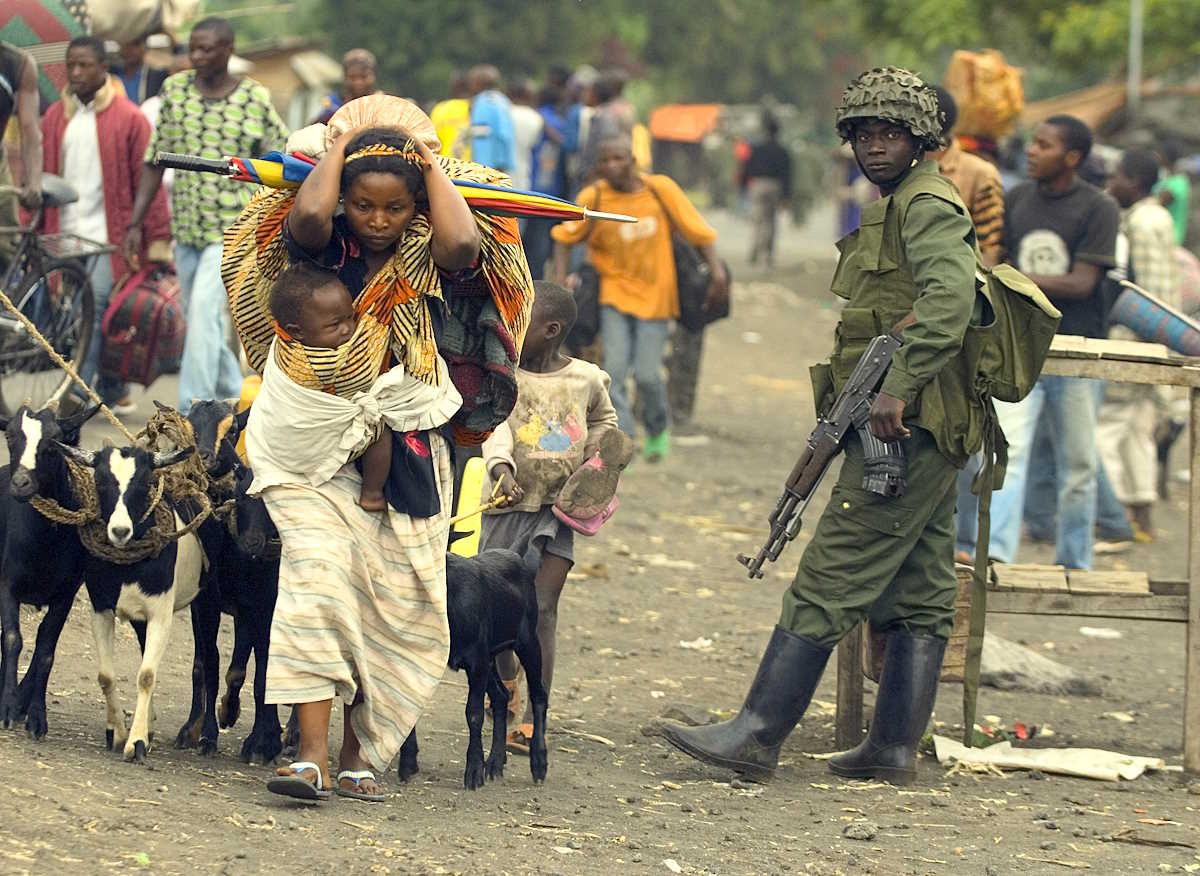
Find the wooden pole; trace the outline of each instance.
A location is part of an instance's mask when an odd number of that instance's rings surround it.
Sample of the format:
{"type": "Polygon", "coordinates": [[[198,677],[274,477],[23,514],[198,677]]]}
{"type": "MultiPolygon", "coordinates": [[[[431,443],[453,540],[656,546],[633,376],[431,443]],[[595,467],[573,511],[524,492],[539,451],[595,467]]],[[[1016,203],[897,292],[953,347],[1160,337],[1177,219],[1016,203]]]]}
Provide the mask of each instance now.
{"type": "Polygon", "coordinates": [[[1130,16],[1126,102],[1128,119],[1130,123],[1134,122],[1141,109],[1141,87],[1143,63],[1144,0],[1130,0],[1130,16]]]}
{"type": "Polygon", "coordinates": [[[856,746],[863,740],[863,676],[861,660],[863,625],[859,624],[840,641],[837,650],[837,699],[835,740],[838,749],[844,751],[856,746]]]}
{"type": "Polygon", "coordinates": [[[1192,388],[1190,392],[1190,464],[1188,546],[1188,619],[1185,643],[1184,728],[1184,767],[1190,773],[1200,773],[1200,530],[1200,445],[1200,388],[1192,388]]]}

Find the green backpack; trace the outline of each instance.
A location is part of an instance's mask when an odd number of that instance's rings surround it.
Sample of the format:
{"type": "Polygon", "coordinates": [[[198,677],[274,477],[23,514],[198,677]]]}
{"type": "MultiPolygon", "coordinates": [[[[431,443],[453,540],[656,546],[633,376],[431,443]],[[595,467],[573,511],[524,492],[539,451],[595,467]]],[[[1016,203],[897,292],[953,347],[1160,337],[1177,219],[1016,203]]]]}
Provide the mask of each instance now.
{"type": "Polygon", "coordinates": [[[1061,315],[1037,285],[1010,265],[1002,264],[990,269],[977,261],[976,277],[978,294],[976,314],[964,338],[963,348],[975,376],[975,389],[1001,401],[1016,402],[1027,396],[1038,379],[1060,320],[1061,315]]]}

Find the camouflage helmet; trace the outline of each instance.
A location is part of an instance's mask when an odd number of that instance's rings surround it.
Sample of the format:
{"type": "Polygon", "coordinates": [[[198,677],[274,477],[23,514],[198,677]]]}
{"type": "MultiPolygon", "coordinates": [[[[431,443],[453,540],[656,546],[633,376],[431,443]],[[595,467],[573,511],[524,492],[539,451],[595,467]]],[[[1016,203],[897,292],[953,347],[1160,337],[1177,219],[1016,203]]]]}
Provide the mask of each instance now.
{"type": "Polygon", "coordinates": [[[926,151],[942,148],[942,114],[939,110],[936,95],[917,74],[897,67],[888,66],[873,69],[863,73],[849,84],[843,93],[841,103],[837,109],[835,124],[839,135],[846,141],[851,140],[856,120],[872,118],[883,119],[907,128],[926,151]]]}

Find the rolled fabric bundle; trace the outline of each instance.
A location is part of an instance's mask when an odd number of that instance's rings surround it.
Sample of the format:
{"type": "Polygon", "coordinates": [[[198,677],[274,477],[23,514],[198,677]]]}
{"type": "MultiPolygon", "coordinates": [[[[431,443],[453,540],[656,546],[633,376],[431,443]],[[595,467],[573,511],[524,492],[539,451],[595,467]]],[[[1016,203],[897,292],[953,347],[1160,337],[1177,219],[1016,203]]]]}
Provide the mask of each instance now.
{"type": "Polygon", "coordinates": [[[1200,259],[1189,250],[1181,246],[1176,248],[1175,255],[1179,278],[1179,288],[1181,309],[1186,315],[1193,316],[1200,312],[1200,259]]]}
{"type": "Polygon", "coordinates": [[[1127,281],[1122,281],[1123,290],[1117,297],[1111,312],[1111,321],[1129,328],[1143,341],[1161,343],[1173,351],[1188,356],[1200,357],[1200,324],[1170,307],[1137,285],[1127,281]]]}
{"type": "Polygon", "coordinates": [[[394,127],[404,129],[410,136],[423,142],[436,155],[440,150],[441,144],[432,121],[419,107],[405,99],[380,93],[365,96],[346,102],[331,117],[325,131],[325,144],[327,148],[345,131],[366,127],[394,127]]]}

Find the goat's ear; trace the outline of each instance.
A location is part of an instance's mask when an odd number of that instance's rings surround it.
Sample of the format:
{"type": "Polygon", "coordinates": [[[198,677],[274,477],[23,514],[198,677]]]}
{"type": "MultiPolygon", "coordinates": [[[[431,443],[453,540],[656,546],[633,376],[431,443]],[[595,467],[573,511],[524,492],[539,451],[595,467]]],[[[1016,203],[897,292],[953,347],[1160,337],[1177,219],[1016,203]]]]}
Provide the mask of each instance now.
{"type": "Polygon", "coordinates": [[[155,398],[154,403],[157,410],[162,412],[171,411],[176,410],[170,406],[163,403],[156,399],[155,398]]]}
{"type": "Polygon", "coordinates": [[[154,453],[152,460],[152,468],[156,470],[178,464],[182,462],[195,453],[196,448],[192,446],[188,446],[171,452],[163,453],[154,453]]]}
{"type": "Polygon", "coordinates": [[[245,429],[250,415],[251,407],[248,406],[245,410],[236,413],[234,419],[239,434],[245,429]]]}
{"type": "Polygon", "coordinates": [[[80,464],[90,468],[94,467],[96,459],[96,451],[85,451],[73,446],[64,443],[56,440],[52,442],[64,456],[80,464]]]}
{"type": "Polygon", "coordinates": [[[88,420],[98,412],[100,405],[93,403],[89,403],[73,414],[58,421],[65,434],[80,429],[88,420]]]}

